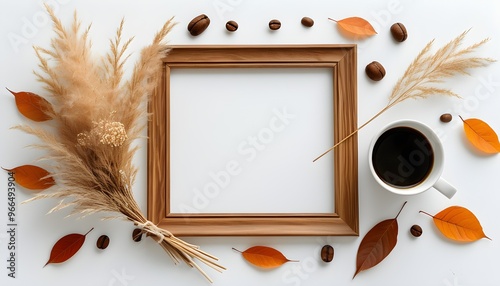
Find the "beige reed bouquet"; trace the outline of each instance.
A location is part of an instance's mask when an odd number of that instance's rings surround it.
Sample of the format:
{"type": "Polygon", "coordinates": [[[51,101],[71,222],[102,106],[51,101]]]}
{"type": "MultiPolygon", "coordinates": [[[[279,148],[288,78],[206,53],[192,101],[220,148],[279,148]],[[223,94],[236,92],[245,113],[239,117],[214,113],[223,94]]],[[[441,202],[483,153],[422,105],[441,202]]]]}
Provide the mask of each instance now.
{"type": "Polygon", "coordinates": [[[163,248],[176,263],[182,261],[197,269],[210,281],[209,276],[196,264],[194,258],[219,271],[226,269],[217,263],[217,258],[176,237],[166,230],[158,227],[146,219],[133,197],[132,188],[137,171],[131,161],[137,148],[133,143],[135,139],[139,138],[147,123],[147,100],[157,85],[162,64],[162,58],[166,56],[169,50],[164,41],[174,25],[172,19],[168,20],[156,34],[151,44],[143,48],[129,80],[124,81],[124,65],[128,57],[125,53],[132,39],[122,40],[123,19],[117,30],[115,37],[110,40],[110,50],[103,58],[96,60],[91,53],[91,43],[89,39],[90,26],[84,30],[75,12],[72,26],[65,28],[47,5],[47,10],[51,17],[56,35],[51,42],[50,48],[34,47],[39,63],[39,71],[33,72],[50,95],[48,100],[43,99],[38,107],[50,120],[50,128],[24,125],[17,128],[38,137],[43,143],[37,146],[47,151],[47,158],[51,168],[51,175],[56,183],[50,191],[39,193],[29,201],[45,198],[58,198],[61,202],[49,212],[72,206],[71,215],[84,216],[96,213],[113,213],[112,218],[121,218],[131,221],[163,248]]]}

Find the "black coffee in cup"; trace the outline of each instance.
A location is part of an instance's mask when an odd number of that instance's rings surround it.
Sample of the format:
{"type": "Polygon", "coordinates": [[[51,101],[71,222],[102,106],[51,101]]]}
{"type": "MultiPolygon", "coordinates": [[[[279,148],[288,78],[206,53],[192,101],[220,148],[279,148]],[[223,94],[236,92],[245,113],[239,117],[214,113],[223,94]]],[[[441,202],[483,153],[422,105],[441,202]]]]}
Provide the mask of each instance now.
{"type": "Polygon", "coordinates": [[[413,128],[407,127],[395,127],[384,132],[377,140],[374,146],[372,156],[372,161],[373,167],[378,177],[387,184],[400,188],[409,188],[417,185],[424,181],[430,173],[432,169],[434,161],[434,153],[430,142],[421,132],[413,128]]]}

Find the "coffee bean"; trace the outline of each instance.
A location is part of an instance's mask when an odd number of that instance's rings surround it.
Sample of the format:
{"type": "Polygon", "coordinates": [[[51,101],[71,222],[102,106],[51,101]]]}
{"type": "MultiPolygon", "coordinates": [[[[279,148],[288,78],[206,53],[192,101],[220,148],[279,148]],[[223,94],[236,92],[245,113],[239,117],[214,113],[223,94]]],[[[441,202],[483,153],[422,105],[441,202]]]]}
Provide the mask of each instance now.
{"type": "Polygon", "coordinates": [[[269,22],[269,28],[272,30],[276,30],[280,29],[281,25],[281,22],[278,20],[274,19],[269,22]]]}
{"type": "Polygon", "coordinates": [[[334,254],[334,250],[332,246],[330,245],[326,245],[322,247],[321,252],[321,259],[325,262],[330,262],[333,260],[334,254]]]}
{"type": "Polygon", "coordinates": [[[233,32],[237,30],[238,29],[238,25],[237,22],[231,20],[226,23],[226,29],[231,32],[233,32]]]}
{"type": "Polygon", "coordinates": [[[379,62],[375,61],[372,62],[366,66],[365,71],[368,77],[373,80],[375,81],[379,81],[383,79],[386,73],[385,69],[379,62]]]}
{"type": "Polygon", "coordinates": [[[402,23],[396,23],[392,25],[390,29],[392,35],[395,40],[399,42],[402,42],[406,40],[408,36],[406,28],[402,23]]]}
{"type": "Polygon", "coordinates": [[[106,235],[101,235],[98,239],[96,243],[97,248],[102,249],[106,249],[108,247],[110,240],[108,236],[106,235]]]}
{"type": "Polygon", "coordinates": [[[142,239],[142,230],[138,228],[136,228],[135,230],[134,228],[132,235],[132,239],[137,242],[141,241],[142,239]]]}
{"type": "Polygon", "coordinates": [[[301,20],[301,24],[307,27],[312,27],[314,24],[314,20],[309,17],[303,17],[301,20]]]}
{"type": "Polygon", "coordinates": [[[413,225],[410,229],[410,233],[415,237],[420,237],[422,234],[422,228],[418,225],[413,225]]]}
{"type": "Polygon", "coordinates": [[[187,28],[191,35],[193,36],[197,36],[199,35],[206,30],[210,23],[210,20],[207,15],[203,14],[201,14],[190,21],[187,28]]]}
{"type": "Polygon", "coordinates": [[[446,123],[450,122],[452,119],[452,115],[448,113],[444,113],[446,114],[442,114],[440,117],[440,121],[446,123]]]}

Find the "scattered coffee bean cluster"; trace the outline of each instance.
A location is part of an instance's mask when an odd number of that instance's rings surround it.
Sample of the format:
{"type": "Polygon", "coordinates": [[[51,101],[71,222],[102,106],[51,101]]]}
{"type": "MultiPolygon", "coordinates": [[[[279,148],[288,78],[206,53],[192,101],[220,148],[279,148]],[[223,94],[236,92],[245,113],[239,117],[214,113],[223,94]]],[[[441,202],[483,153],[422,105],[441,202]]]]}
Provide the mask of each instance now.
{"type": "MultiPolygon", "coordinates": [[[[366,75],[373,81],[379,81],[383,79],[386,73],[385,69],[378,61],[374,61],[366,66],[365,71],[366,75]]],[[[404,42],[408,38],[408,34],[405,26],[401,23],[394,23],[390,28],[391,35],[392,35],[395,41],[400,42],[404,42]]]]}
{"type": "MultiPolygon", "coordinates": [[[[110,241],[110,238],[106,235],[102,235],[97,239],[96,244],[96,246],[97,248],[102,250],[106,249],[109,245],[110,241]]],[[[132,234],[132,238],[135,242],[139,242],[142,240],[142,236],[144,231],[138,228],[134,229],[132,234]]]]}
{"type": "MultiPolygon", "coordinates": [[[[206,30],[210,24],[210,20],[208,16],[204,14],[201,14],[192,19],[189,23],[187,29],[192,36],[198,36],[206,30]]],[[[366,66],[365,72],[370,79],[374,81],[379,81],[383,79],[386,73],[385,69],[381,63],[374,61],[366,66]]],[[[390,32],[396,42],[404,42],[408,37],[408,33],[406,27],[401,23],[394,23],[390,28],[390,32]]],[[[278,19],[273,19],[268,22],[269,29],[274,31],[280,29],[282,25],[278,19]]],[[[238,23],[233,20],[229,20],[225,26],[227,31],[234,32],[238,30],[238,23]]],[[[312,27],[314,24],[314,20],[309,17],[303,17],[301,20],[301,24],[306,27],[312,27]]]]}
{"type": "MultiPolygon", "coordinates": [[[[210,24],[210,20],[208,16],[204,14],[201,14],[192,19],[189,23],[187,29],[192,36],[198,36],[206,30],[210,24]]],[[[234,32],[238,30],[238,23],[233,20],[229,20],[225,26],[227,31],[234,32]]],[[[277,19],[271,19],[268,24],[270,30],[279,30],[281,27],[281,22],[277,19]]],[[[314,20],[309,17],[303,17],[301,20],[301,24],[306,27],[312,27],[314,24],[314,20]]]]}

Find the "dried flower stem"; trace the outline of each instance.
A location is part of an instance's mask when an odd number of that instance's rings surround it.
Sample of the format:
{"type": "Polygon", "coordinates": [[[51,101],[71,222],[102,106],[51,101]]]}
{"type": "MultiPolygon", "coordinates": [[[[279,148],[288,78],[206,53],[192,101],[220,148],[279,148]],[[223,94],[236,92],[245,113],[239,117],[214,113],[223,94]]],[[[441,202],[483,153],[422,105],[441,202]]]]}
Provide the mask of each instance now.
{"type": "Polygon", "coordinates": [[[363,124],[360,126],[354,131],[330,148],[312,161],[314,162],[316,161],[328,153],[333,150],[338,146],[350,138],[354,135],[361,129],[367,125],[374,120],[388,109],[394,105],[396,103],[391,103],[385,107],[371,118],[363,124]]]}
{"type": "Polygon", "coordinates": [[[394,87],[389,99],[389,103],[385,107],[366,122],[359,127],[332,147],[313,160],[313,163],[356,134],[360,130],[382,114],[390,108],[407,99],[411,99],[425,98],[434,94],[439,94],[456,97],[460,97],[450,90],[436,87],[434,85],[443,82],[445,78],[451,77],[457,74],[463,74],[468,75],[468,69],[486,66],[487,64],[496,61],[490,58],[473,57],[469,55],[482,45],[489,41],[489,39],[485,39],[466,48],[461,50],[458,49],[466,35],[469,31],[465,31],[453,40],[441,48],[434,54],[429,54],[434,40],[430,41],[423,49],[410,65],[394,87]]]}

